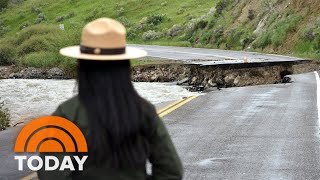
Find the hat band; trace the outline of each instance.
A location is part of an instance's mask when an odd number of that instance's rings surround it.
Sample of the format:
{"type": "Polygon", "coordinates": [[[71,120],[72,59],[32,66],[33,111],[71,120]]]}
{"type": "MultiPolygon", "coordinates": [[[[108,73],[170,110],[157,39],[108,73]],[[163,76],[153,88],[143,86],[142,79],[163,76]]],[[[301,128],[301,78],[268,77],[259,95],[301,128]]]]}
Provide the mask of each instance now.
{"type": "Polygon", "coordinates": [[[104,55],[119,55],[124,54],[126,53],[126,49],[125,47],[121,48],[113,48],[115,49],[107,48],[94,48],[81,45],[80,44],[80,49],[81,53],[87,54],[104,55]]]}

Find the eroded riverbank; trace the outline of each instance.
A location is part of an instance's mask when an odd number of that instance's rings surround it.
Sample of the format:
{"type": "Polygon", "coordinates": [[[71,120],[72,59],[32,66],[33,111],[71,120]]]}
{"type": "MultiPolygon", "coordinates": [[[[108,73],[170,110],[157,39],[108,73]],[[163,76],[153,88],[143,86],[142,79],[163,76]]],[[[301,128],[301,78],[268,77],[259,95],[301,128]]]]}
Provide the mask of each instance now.
{"type": "MultiPolygon", "coordinates": [[[[205,66],[197,64],[175,63],[174,62],[136,66],[132,67],[132,80],[135,82],[177,82],[177,85],[190,86],[192,90],[197,90],[201,91],[207,89],[215,87],[221,88],[222,87],[237,87],[254,85],[271,84],[285,82],[288,80],[283,78],[287,75],[310,72],[320,69],[320,63],[316,61],[289,61],[287,62],[250,63],[234,64],[226,64],[205,66]]],[[[22,69],[14,66],[8,66],[6,67],[0,67],[0,78],[5,79],[71,79],[75,77],[69,75],[58,68],[47,69],[31,68],[26,68],[22,69]]]]}
{"type": "Polygon", "coordinates": [[[204,66],[196,64],[164,64],[154,65],[138,66],[133,69],[133,80],[140,82],[168,82],[175,81],[179,85],[188,86],[192,90],[200,91],[215,88],[237,87],[257,85],[283,83],[290,82],[290,79],[286,78],[287,75],[311,72],[320,69],[320,63],[316,61],[287,61],[289,62],[259,63],[227,64],[204,66]]]}

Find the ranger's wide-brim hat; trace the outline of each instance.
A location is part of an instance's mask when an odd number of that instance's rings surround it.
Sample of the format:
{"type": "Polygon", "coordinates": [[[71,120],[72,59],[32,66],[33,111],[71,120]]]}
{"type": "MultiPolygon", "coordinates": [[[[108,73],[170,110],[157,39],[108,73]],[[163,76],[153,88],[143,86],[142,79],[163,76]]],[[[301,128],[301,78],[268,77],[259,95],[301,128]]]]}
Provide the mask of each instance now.
{"type": "Polygon", "coordinates": [[[126,47],[126,31],[124,26],[119,22],[109,18],[100,18],[89,23],[85,26],[82,32],[81,42],[80,46],[73,46],[64,48],[60,50],[60,53],[65,56],[74,58],[78,59],[91,60],[125,60],[139,58],[146,56],[147,52],[143,50],[136,48],[130,47],[126,47]]]}

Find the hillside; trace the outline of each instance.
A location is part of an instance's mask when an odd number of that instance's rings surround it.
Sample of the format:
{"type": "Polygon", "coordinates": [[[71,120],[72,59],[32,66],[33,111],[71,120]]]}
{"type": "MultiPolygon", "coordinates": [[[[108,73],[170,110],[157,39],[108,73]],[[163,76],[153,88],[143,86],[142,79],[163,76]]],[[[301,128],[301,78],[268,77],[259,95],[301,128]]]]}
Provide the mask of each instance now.
{"type": "Polygon", "coordinates": [[[320,8],[320,1],[314,0],[199,0],[187,0],[183,1],[175,0],[123,0],[119,1],[113,0],[104,1],[100,0],[95,1],[73,0],[64,1],[60,0],[55,1],[43,0],[27,0],[19,2],[9,3],[8,7],[2,10],[0,14],[0,64],[9,64],[13,63],[25,66],[46,67],[58,66],[63,67],[69,67],[75,61],[67,61],[57,53],[60,48],[69,45],[79,44],[81,29],[87,22],[100,17],[109,17],[117,19],[123,23],[127,28],[128,39],[130,43],[135,43],[199,47],[258,51],[302,56],[316,59],[320,57],[320,19],[317,14],[320,8]],[[59,29],[59,24],[64,24],[64,30],[59,29]]]}

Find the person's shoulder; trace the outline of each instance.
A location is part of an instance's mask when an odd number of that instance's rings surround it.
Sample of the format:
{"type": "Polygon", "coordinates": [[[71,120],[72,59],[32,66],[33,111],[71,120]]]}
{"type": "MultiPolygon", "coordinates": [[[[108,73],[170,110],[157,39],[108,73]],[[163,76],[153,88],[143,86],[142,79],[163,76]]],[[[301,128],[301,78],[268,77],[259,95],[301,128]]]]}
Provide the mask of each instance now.
{"type": "Polygon", "coordinates": [[[142,97],[140,102],[144,116],[145,121],[146,120],[143,124],[143,133],[146,137],[151,138],[155,131],[156,131],[158,124],[158,122],[159,118],[157,113],[156,110],[155,106],[147,100],[143,98],[142,97]]]}
{"type": "Polygon", "coordinates": [[[71,121],[73,121],[75,115],[80,105],[80,102],[78,96],[75,96],[67,100],[60,104],[56,111],[52,114],[54,115],[61,116],[70,120],[71,121]]]}
{"type": "Polygon", "coordinates": [[[150,102],[147,100],[143,98],[141,98],[141,102],[143,109],[143,110],[145,113],[146,114],[152,117],[156,115],[157,115],[155,106],[150,102]]]}
{"type": "Polygon", "coordinates": [[[77,94],[76,96],[74,96],[70,98],[59,105],[63,108],[67,108],[67,109],[72,107],[79,106],[80,102],[79,104],[79,99],[77,94]]]}

